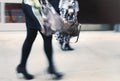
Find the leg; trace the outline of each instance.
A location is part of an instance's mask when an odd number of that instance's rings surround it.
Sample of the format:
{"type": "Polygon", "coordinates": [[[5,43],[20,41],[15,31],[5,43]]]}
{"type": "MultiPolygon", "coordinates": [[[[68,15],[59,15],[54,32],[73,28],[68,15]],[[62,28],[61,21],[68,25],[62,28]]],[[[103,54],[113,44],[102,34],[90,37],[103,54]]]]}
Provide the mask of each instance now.
{"type": "Polygon", "coordinates": [[[17,72],[20,73],[22,73],[23,74],[25,79],[33,79],[34,78],[33,75],[29,74],[26,69],[26,64],[31,50],[32,46],[37,34],[37,30],[33,29],[27,29],[27,35],[22,48],[22,52],[21,61],[17,68],[17,72]]]}
{"type": "Polygon", "coordinates": [[[62,43],[64,44],[62,50],[65,51],[70,51],[74,50],[70,45],[70,43],[68,42],[66,43],[62,43]]]}
{"type": "Polygon", "coordinates": [[[70,51],[74,50],[70,45],[70,37],[64,37],[68,40],[66,41],[64,41],[62,47],[63,45],[62,50],[66,51],[70,51]]]}
{"type": "Polygon", "coordinates": [[[66,36],[67,35],[62,35],[61,38],[61,40],[59,40],[59,44],[61,45],[61,49],[64,51],[70,51],[75,50],[70,46],[70,42],[68,41],[70,41],[70,37],[66,36]]]}
{"type": "Polygon", "coordinates": [[[58,79],[62,78],[62,74],[58,73],[55,69],[54,63],[53,60],[53,53],[52,40],[52,35],[50,36],[46,36],[41,33],[42,36],[44,41],[44,50],[46,54],[48,61],[49,65],[48,69],[48,73],[53,74],[56,76],[53,78],[58,79]]]}
{"type": "Polygon", "coordinates": [[[48,60],[49,66],[53,66],[53,53],[52,40],[52,36],[46,36],[41,33],[44,43],[44,50],[46,54],[48,60]]]}
{"type": "Polygon", "coordinates": [[[29,5],[23,3],[22,6],[23,11],[25,15],[26,20],[27,34],[27,35],[22,48],[22,52],[21,61],[17,68],[17,72],[20,73],[22,73],[23,74],[25,79],[33,79],[34,78],[33,75],[29,74],[26,69],[26,65],[30,52],[34,41],[37,35],[38,28],[40,31],[40,25],[38,21],[34,15],[32,9],[33,8],[29,5]]]}
{"type": "Polygon", "coordinates": [[[31,50],[32,46],[33,43],[37,35],[37,30],[31,29],[32,30],[28,29],[27,31],[27,35],[25,40],[23,44],[22,50],[22,54],[21,63],[20,63],[22,67],[26,67],[26,63],[31,50]]]}

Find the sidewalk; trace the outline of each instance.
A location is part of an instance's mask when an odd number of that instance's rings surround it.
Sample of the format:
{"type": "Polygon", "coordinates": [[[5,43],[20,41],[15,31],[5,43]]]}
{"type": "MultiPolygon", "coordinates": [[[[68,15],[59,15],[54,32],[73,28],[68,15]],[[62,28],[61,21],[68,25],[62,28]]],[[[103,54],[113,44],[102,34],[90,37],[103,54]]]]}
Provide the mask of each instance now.
{"type": "MultiPolygon", "coordinates": [[[[120,32],[108,31],[83,31],[80,33],[80,37],[78,42],[76,43],[71,43],[71,46],[76,50],[67,52],[61,50],[58,43],[55,38],[53,38],[54,56],[54,60],[57,67],[58,71],[62,72],[65,74],[64,78],[59,81],[120,81],[120,32]]],[[[27,81],[23,79],[19,79],[16,75],[16,70],[15,72],[16,67],[20,60],[21,53],[21,49],[23,41],[25,37],[26,32],[24,31],[10,31],[6,32],[0,32],[0,81],[27,81]]],[[[29,60],[28,61],[28,70],[30,73],[35,75],[35,79],[31,80],[32,81],[53,81],[50,76],[46,73],[47,65],[47,60],[44,53],[43,48],[43,43],[42,39],[40,35],[38,35],[34,43],[29,60]]]]}

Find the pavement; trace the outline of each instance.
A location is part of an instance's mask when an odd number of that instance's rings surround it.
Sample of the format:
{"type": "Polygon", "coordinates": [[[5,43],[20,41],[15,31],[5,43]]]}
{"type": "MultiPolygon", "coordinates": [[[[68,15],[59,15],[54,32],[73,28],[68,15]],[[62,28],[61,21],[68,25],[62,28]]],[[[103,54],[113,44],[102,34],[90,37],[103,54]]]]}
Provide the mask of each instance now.
{"type": "MultiPolygon", "coordinates": [[[[56,69],[61,72],[64,73],[64,78],[58,81],[120,81],[120,32],[110,31],[83,31],[80,33],[80,37],[78,42],[77,43],[71,42],[71,46],[76,50],[72,51],[63,51],[61,50],[57,40],[53,36],[54,60],[56,66],[56,69]]],[[[0,81],[27,81],[22,78],[18,78],[16,72],[16,67],[20,61],[21,53],[21,49],[26,33],[25,31],[1,31],[0,34],[0,81]]],[[[30,57],[29,57],[27,66],[29,73],[33,74],[35,77],[36,78],[30,81],[53,81],[50,74],[49,76],[46,71],[46,70],[48,66],[44,51],[43,50],[43,41],[41,37],[38,32],[38,35],[34,43],[32,48],[30,57]]],[[[72,39],[75,40],[75,38],[72,39]]]]}

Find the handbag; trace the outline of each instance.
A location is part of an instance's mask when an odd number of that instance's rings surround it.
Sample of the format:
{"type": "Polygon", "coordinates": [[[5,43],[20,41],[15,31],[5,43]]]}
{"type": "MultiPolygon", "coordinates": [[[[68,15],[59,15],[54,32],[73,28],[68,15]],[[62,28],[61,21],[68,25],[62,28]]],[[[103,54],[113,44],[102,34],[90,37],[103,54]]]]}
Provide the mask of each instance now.
{"type": "Polygon", "coordinates": [[[42,34],[49,35],[55,34],[54,33],[59,31],[59,32],[63,29],[64,25],[64,23],[62,19],[59,15],[55,10],[51,4],[46,0],[46,3],[42,4],[42,11],[39,11],[43,13],[42,14],[44,17],[45,15],[47,19],[45,20],[44,21],[44,25],[43,23],[44,29],[44,33],[42,34]]]}
{"type": "Polygon", "coordinates": [[[64,26],[61,32],[59,33],[62,35],[66,36],[70,38],[73,37],[77,37],[76,41],[74,42],[77,42],[79,38],[81,27],[81,23],[80,25],[77,21],[74,23],[68,22],[64,24],[64,26]]]}
{"type": "Polygon", "coordinates": [[[42,1],[43,0],[39,0],[39,4],[42,6],[40,7],[33,6],[32,9],[34,14],[39,22],[41,26],[40,30],[41,29],[40,31],[42,31],[40,32],[47,36],[51,35],[58,31],[61,31],[62,27],[64,27],[64,23],[62,19],[59,15],[55,10],[51,4],[46,0],[42,1]]]}

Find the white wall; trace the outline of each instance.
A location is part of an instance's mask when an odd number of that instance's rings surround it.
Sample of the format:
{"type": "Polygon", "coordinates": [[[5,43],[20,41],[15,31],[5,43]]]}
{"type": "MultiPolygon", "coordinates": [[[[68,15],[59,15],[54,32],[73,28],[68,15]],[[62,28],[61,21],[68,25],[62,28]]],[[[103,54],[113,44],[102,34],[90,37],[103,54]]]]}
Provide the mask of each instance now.
{"type": "Polygon", "coordinates": [[[82,24],[82,26],[81,30],[85,30],[94,31],[92,30],[96,31],[100,31],[111,30],[112,28],[112,26],[108,24],[82,24]]]}
{"type": "Polygon", "coordinates": [[[23,1],[21,0],[0,0],[0,2],[12,3],[21,3],[23,1]]]}
{"type": "Polygon", "coordinates": [[[0,23],[1,21],[1,2],[0,4],[0,23]]]}
{"type": "Polygon", "coordinates": [[[25,27],[25,23],[5,23],[5,17],[3,16],[5,16],[4,12],[5,8],[4,10],[4,4],[7,3],[21,3],[23,1],[21,0],[0,0],[0,31],[4,31],[13,30],[11,31],[16,30],[25,30],[26,28],[25,27]]]}

